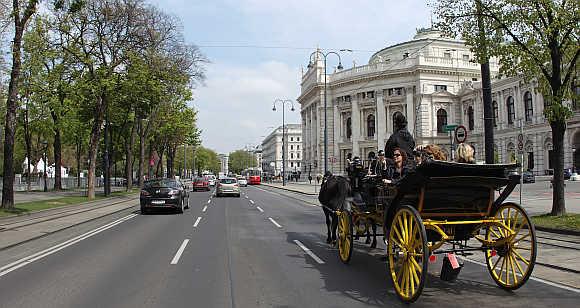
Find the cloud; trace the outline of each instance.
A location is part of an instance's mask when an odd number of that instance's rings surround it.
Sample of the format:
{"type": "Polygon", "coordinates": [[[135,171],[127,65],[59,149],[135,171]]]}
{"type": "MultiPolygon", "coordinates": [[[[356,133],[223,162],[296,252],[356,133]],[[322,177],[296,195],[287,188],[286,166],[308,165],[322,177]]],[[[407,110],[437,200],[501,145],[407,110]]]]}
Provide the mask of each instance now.
{"type": "MultiPolygon", "coordinates": [[[[282,98],[295,100],[299,93],[300,74],[299,69],[277,61],[267,61],[254,66],[249,66],[226,64],[211,64],[208,69],[206,86],[197,88],[194,103],[199,112],[199,127],[203,129],[202,136],[203,144],[222,153],[226,153],[249,144],[255,145],[261,143],[263,136],[268,134],[274,127],[281,125],[281,113],[272,111],[273,101],[277,98],[282,98]]],[[[286,110],[286,123],[300,123],[299,113],[286,110]]]]}

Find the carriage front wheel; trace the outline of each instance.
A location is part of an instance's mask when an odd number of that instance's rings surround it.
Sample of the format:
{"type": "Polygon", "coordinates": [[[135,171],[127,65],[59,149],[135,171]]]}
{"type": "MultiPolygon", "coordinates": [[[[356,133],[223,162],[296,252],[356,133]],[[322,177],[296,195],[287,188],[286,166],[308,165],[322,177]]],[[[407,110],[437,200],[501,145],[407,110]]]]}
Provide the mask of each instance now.
{"type": "Polygon", "coordinates": [[[353,231],[352,218],[351,213],[347,210],[343,210],[338,213],[338,245],[339,255],[340,259],[343,263],[348,264],[351,258],[353,247],[353,231]]]}
{"type": "Polygon", "coordinates": [[[494,281],[502,288],[509,290],[515,290],[522,286],[529,278],[533,270],[536,258],[537,248],[535,229],[529,217],[523,208],[519,204],[508,202],[501,205],[495,213],[495,217],[500,219],[507,228],[494,225],[486,227],[486,240],[497,243],[490,249],[485,252],[486,261],[487,267],[494,281]]]}
{"type": "Polygon", "coordinates": [[[396,292],[400,299],[405,302],[415,302],[420,295],[424,286],[427,274],[428,258],[428,249],[426,233],[421,217],[415,208],[407,205],[403,205],[398,210],[395,215],[389,230],[387,250],[390,276],[396,292]]]}

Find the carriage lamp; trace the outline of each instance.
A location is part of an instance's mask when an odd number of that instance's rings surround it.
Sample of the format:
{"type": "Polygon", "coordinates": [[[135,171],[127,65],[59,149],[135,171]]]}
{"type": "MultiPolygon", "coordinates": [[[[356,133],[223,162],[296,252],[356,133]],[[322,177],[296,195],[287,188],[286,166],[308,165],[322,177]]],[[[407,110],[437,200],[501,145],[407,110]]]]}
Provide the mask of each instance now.
{"type": "Polygon", "coordinates": [[[429,263],[434,263],[438,260],[437,259],[436,255],[432,254],[429,256],[429,263]]]}

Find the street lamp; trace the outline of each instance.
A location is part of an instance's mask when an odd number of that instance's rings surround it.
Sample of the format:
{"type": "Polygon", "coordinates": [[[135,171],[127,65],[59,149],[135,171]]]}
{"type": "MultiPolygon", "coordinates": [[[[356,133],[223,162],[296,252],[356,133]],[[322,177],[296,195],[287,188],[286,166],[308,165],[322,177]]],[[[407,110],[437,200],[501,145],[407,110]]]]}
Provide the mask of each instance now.
{"type": "Polygon", "coordinates": [[[286,143],[286,138],[285,117],[285,107],[288,102],[291,106],[291,111],[294,111],[294,105],[292,100],[286,99],[284,100],[280,99],[276,99],[273,104],[273,106],[272,110],[276,112],[276,103],[281,103],[282,107],[282,130],[283,128],[282,135],[282,175],[283,185],[284,187],[286,183],[285,176],[285,167],[286,163],[285,162],[286,158],[285,151],[286,153],[285,141],[286,143]]]}
{"type": "MultiPolygon", "coordinates": [[[[310,56],[310,60],[308,66],[309,69],[314,67],[313,58],[314,55],[321,55],[324,59],[324,173],[328,172],[328,144],[327,121],[327,71],[326,73],[327,65],[327,55],[333,54],[337,56],[339,61],[337,68],[338,70],[342,70],[343,68],[340,55],[334,51],[329,51],[325,53],[319,50],[315,50],[310,56]]],[[[342,49],[339,51],[353,51],[348,49],[342,49]]]]}
{"type": "Polygon", "coordinates": [[[47,192],[47,157],[46,150],[47,152],[48,142],[45,140],[43,140],[42,143],[44,151],[44,170],[43,174],[44,184],[44,192],[47,192]]]}

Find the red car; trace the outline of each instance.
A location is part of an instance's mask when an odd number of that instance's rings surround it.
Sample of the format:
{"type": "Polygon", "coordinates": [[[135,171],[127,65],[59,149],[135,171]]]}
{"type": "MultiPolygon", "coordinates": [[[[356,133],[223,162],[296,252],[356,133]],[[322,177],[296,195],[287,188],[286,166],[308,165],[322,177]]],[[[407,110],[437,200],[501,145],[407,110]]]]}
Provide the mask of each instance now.
{"type": "Polygon", "coordinates": [[[192,183],[192,190],[194,191],[201,190],[210,191],[210,188],[208,180],[202,177],[197,177],[199,178],[195,178],[192,183]]]}

